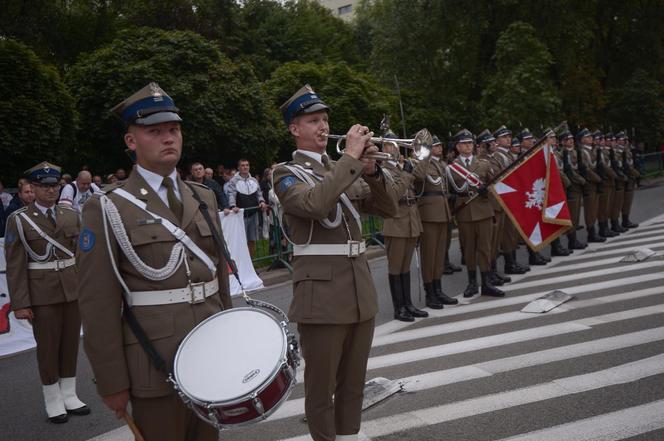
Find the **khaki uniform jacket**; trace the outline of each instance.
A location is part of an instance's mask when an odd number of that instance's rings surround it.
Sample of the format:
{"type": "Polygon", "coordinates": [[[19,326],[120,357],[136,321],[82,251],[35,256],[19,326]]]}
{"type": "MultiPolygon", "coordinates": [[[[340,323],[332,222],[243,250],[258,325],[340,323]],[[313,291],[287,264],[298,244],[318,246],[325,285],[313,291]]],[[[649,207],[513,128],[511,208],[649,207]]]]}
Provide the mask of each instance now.
{"type": "MultiPolygon", "coordinates": [[[[495,152],[494,154],[483,156],[480,158],[487,160],[491,165],[492,170],[494,171],[494,175],[500,172],[504,169],[502,160],[498,156],[495,152]]],[[[493,193],[489,193],[489,199],[495,212],[502,212],[503,208],[502,207],[493,193]]]]}
{"type": "Polygon", "coordinates": [[[450,209],[447,200],[449,194],[445,170],[446,166],[445,162],[431,157],[426,170],[422,167],[416,167],[413,172],[415,179],[415,190],[418,195],[423,195],[418,198],[418,206],[422,222],[450,222],[452,218],[450,209]],[[432,195],[427,195],[428,192],[441,192],[444,194],[432,195]],[[440,183],[434,184],[431,180],[436,181],[440,180],[440,183]]]}
{"type": "MultiPolygon", "coordinates": [[[[346,224],[343,220],[337,228],[327,229],[319,221],[327,218],[333,221],[340,195],[345,192],[359,211],[380,214],[390,218],[397,213],[399,195],[395,192],[394,186],[382,173],[376,178],[361,178],[363,163],[345,154],[336,162],[331,161],[329,170],[315,160],[297,151],[289,165],[296,164],[322,178],[312,187],[307,183],[299,180],[283,163],[273,171],[274,190],[283,209],[286,228],[290,238],[295,244],[306,245],[311,233],[311,244],[346,244],[349,239],[349,230],[353,241],[363,241],[362,233],[350,211],[341,203],[346,224]]],[[[356,257],[337,255],[320,255],[293,257],[293,298],[288,315],[292,321],[311,324],[348,324],[366,321],[374,317],[378,310],[376,293],[366,256],[362,254],[356,257]]]]}
{"type": "MultiPolygon", "coordinates": [[[[482,220],[494,216],[494,210],[490,201],[488,195],[476,197],[467,205],[456,213],[457,222],[469,222],[482,220]]],[[[493,177],[496,173],[493,169],[489,161],[474,156],[468,168],[466,167],[460,155],[454,162],[462,166],[468,170],[478,175],[483,184],[487,184],[493,177]]],[[[465,179],[452,171],[452,178],[458,187],[464,185],[465,179]]],[[[470,197],[470,195],[458,195],[457,202],[458,206],[463,206],[470,197]]]]}
{"type": "MultiPolygon", "coordinates": [[[[388,171],[393,178],[396,186],[395,191],[397,195],[401,195],[397,213],[394,217],[384,218],[383,229],[383,233],[385,236],[406,238],[419,237],[422,231],[422,227],[419,210],[416,204],[416,199],[413,185],[414,179],[413,174],[405,171],[398,166],[388,162],[385,166],[385,170],[388,171]]],[[[424,163],[420,162],[414,167],[422,167],[424,163]]]]}
{"type": "Polygon", "coordinates": [[[609,150],[603,149],[602,150],[599,156],[599,160],[601,161],[605,177],[604,182],[613,185],[613,181],[618,177],[611,165],[610,154],[609,150]]]}
{"type": "Polygon", "coordinates": [[[597,162],[596,164],[597,156],[596,150],[589,146],[582,146],[581,149],[583,163],[584,163],[587,171],[586,180],[591,183],[596,184],[603,182],[601,178],[596,171],[597,162]]]}
{"type": "MultiPolygon", "coordinates": [[[[24,245],[18,234],[16,223],[21,222],[27,245],[38,255],[44,255],[48,242],[18,214],[24,213],[46,234],[75,254],[80,226],[79,219],[75,211],[65,207],[55,206],[55,212],[56,224],[55,229],[33,202],[27,206],[12,213],[7,221],[5,244],[8,289],[10,296],[12,310],[16,310],[30,307],[74,301],[78,299],[78,273],[75,265],[57,271],[50,269],[28,269],[28,263],[33,261],[28,255],[24,245]]],[[[71,258],[62,251],[54,247],[55,257],[51,257],[49,261],[71,258]]]]}
{"type": "MultiPolygon", "coordinates": [[[[184,263],[171,277],[161,281],[150,281],[134,269],[120,249],[111,230],[109,229],[111,256],[108,251],[102,220],[100,194],[95,194],[83,207],[83,225],[77,258],[80,271],[80,290],[79,305],[84,333],[84,346],[95,376],[99,395],[107,395],[131,388],[131,395],[143,398],[164,396],[174,392],[164,374],[156,370],[121,315],[122,305],[121,301],[122,289],[112,268],[111,259],[115,260],[123,279],[130,291],[150,291],[183,288],[189,286],[184,263]]],[[[183,206],[183,220],[178,222],[173,213],[138,173],[134,171],[127,180],[107,190],[106,194],[116,206],[122,218],[122,222],[134,249],[143,262],[154,268],[161,268],[166,264],[176,240],[161,224],[149,222],[153,217],[112,191],[120,187],[147,204],[147,209],[179,226],[216,264],[220,292],[197,304],[183,303],[132,307],[132,311],[151,342],[171,369],[178,345],[194,326],[213,314],[232,306],[229,292],[227,264],[215,245],[209,228],[189,187],[178,178],[178,184],[183,206]]],[[[194,283],[214,280],[207,266],[186,249],[185,254],[191,271],[190,280],[194,283]]],[[[216,199],[212,191],[198,183],[193,186],[206,204],[215,226],[221,236],[216,199]]],[[[221,341],[232,336],[219,336],[221,341]]]]}
{"type": "Polygon", "coordinates": [[[561,180],[563,184],[564,189],[566,189],[571,185],[571,181],[567,175],[564,171],[564,165],[561,151],[557,147],[554,151],[554,156],[561,180]]]}
{"type": "Polygon", "coordinates": [[[636,178],[640,177],[640,172],[634,167],[634,163],[632,149],[628,147],[625,147],[625,158],[629,171],[628,177],[633,179],[636,178]]]}
{"type": "MultiPolygon", "coordinates": [[[[586,179],[579,173],[578,169],[577,154],[576,149],[568,149],[568,160],[571,166],[571,172],[567,175],[573,185],[582,186],[586,184],[586,179]]],[[[563,155],[563,153],[560,154],[563,155]]]]}

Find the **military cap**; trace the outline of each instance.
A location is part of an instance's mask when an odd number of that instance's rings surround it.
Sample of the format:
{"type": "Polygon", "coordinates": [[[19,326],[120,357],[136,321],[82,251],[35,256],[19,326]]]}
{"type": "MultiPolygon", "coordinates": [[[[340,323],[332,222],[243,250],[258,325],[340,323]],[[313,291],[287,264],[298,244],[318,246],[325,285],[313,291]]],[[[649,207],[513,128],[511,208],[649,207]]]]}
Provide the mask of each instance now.
{"type": "Polygon", "coordinates": [[[573,137],[572,133],[568,130],[564,130],[558,137],[560,141],[568,139],[573,137]]]}
{"type": "Polygon", "coordinates": [[[599,130],[596,130],[596,131],[592,133],[593,138],[596,139],[600,139],[604,138],[604,137],[603,133],[599,130]]]}
{"type": "Polygon", "coordinates": [[[519,134],[518,136],[520,139],[522,141],[526,139],[531,139],[535,137],[533,135],[528,128],[524,128],[519,134]]]}
{"type": "Polygon", "coordinates": [[[605,139],[608,140],[614,140],[615,138],[614,134],[611,132],[607,132],[604,136],[605,139]]]}
{"type": "Polygon", "coordinates": [[[462,129],[454,135],[453,140],[454,144],[456,144],[464,142],[474,142],[474,137],[472,133],[470,131],[466,129],[462,129]]]}
{"type": "Polygon", "coordinates": [[[433,135],[432,138],[432,142],[431,146],[442,145],[442,141],[435,135],[433,135]]]}
{"type": "Polygon", "coordinates": [[[592,134],[589,129],[585,128],[582,128],[576,135],[576,139],[579,140],[587,136],[592,136],[592,134]]]}
{"type": "Polygon", "coordinates": [[[299,115],[313,113],[324,110],[329,111],[330,107],[326,105],[314,91],[310,85],[306,84],[296,92],[284,103],[280,107],[286,125],[289,125],[293,118],[299,115]]]}
{"type": "Polygon", "coordinates": [[[41,184],[58,184],[61,176],[61,168],[58,166],[44,161],[29,169],[24,172],[26,178],[33,182],[41,184]]]}
{"type": "Polygon", "coordinates": [[[173,99],[162,90],[158,84],[154,82],[150,83],[111,109],[111,111],[123,120],[127,126],[132,125],[138,125],[145,126],[168,122],[181,122],[182,120],[179,115],[179,110],[175,105],[173,99]]]}
{"type": "Polygon", "coordinates": [[[626,139],[627,137],[624,131],[620,131],[615,135],[615,139],[618,140],[626,139]]]}
{"type": "Polygon", "coordinates": [[[521,144],[521,142],[518,137],[514,137],[511,142],[511,146],[514,147],[519,147],[521,144]]]}
{"type": "Polygon", "coordinates": [[[493,141],[495,141],[495,138],[488,129],[485,129],[478,135],[477,140],[478,143],[487,143],[493,141]]]}
{"type": "Polygon", "coordinates": [[[508,129],[507,129],[505,125],[501,125],[493,134],[494,138],[496,138],[507,135],[512,135],[512,132],[508,129]]]}
{"type": "Polygon", "coordinates": [[[546,138],[550,137],[554,137],[556,136],[554,131],[552,128],[548,127],[543,131],[543,137],[546,138]]]}

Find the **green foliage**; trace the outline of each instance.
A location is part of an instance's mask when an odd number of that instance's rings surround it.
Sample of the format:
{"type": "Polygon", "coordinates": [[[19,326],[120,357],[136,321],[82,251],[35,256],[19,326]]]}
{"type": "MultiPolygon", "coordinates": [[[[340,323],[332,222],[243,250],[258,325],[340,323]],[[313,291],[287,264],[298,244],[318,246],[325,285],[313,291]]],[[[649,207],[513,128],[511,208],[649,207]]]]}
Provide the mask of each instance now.
{"type": "Polygon", "coordinates": [[[71,148],[75,132],[75,120],[74,101],[65,87],[56,69],[43,63],[34,52],[23,44],[11,39],[0,39],[0,151],[1,163],[0,176],[7,183],[15,182],[22,172],[39,162],[45,160],[60,164],[67,158],[71,148]]]}
{"type": "MultiPolygon", "coordinates": [[[[396,100],[391,92],[378,84],[371,76],[355,71],[344,63],[330,63],[322,64],[293,62],[285,64],[276,70],[265,86],[270,93],[274,106],[279,106],[301,87],[305,84],[310,84],[321,98],[331,107],[330,118],[330,129],[332,134],[345,134],[352,124],[363,123],[377,132],[379,124],[384,114],[396,114],[397,106],[396,100]]],[[[282,160],[289,159],[293,148],[292,140],[286,135],[281,145],[279,157],[282,160]]],[[[335,150],[331,141],[327,150],[331,155],[335,150]]],[[[286,133],[285,123],[281,122],[281,129],[286,133]]]]}
{"type": "Polygon", "coordinates": [[[74,93],[79,111],[83,116],[78,139],[80,163],[87,163],[95,170],[108,170],[125,162],[122,124],[108,111],[114,105],[152,81],[156,81],[175,101],[183,116],[184,162],[199,160],[207,164],[234,163],[240,155],[263,164],[272,158],[275,148],[277,116],[249,66],[231,62],[211,43],[191,32],[165,31],[147,28],[141,28],[122,32],[110,45],[83,57],[67,74],[67,84],[74,93]]]}
{"type": "Polygon", "coordinates": [[[560,100],[548,69],[552,63],[552,57],[545,45],[537,39],[535,30],[531,25],[521,22],[514,22],[502,33],[497,42],[495,54],[496,71],[489,80],[482,98],[482,104],[486,112],[485,125],[495,127],[501,124],[507,124],[513,127],[536,127],[543,122],[549,123],[560,118],[560,100]]]}

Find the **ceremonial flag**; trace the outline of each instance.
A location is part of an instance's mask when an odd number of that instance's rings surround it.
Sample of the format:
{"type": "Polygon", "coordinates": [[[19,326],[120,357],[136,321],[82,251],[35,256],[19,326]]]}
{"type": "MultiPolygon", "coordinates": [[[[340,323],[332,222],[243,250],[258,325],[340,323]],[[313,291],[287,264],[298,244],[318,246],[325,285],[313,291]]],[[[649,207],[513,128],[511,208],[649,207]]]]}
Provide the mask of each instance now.
{"type": "Polygon", "coordinates": [[[526,158],[492,184],[490,188],[524,240],[531,249],[538,251],[565,232],[572,226],[568,204],[558,168],[550,146],[542,144],[531,150],[526,158]]]}

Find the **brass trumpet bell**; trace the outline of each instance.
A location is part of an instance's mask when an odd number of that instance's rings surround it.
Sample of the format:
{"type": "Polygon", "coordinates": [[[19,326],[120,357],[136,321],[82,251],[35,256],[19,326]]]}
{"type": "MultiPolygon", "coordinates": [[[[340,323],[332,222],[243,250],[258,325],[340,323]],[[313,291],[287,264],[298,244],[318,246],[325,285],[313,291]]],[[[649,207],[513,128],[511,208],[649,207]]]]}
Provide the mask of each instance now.
{"type": "MultiPolygon", "coordinates": [[[[380,144],[381,146],[385,143],[392,143],[398,146],[413,150],[415,157],[421,160],[426,159],[430,154],[432,141],[432,137],[430,133],[427,129],[422,129],[416,133],[415,137],[410,139],[400,139],[380,137],[373,137],[369,140],[375,144],[380,144]]],[[[367,158],[379,160],[398,160],[392,154],[384,152],[376,152],[364,155],[363,158],[367,158]]],[[[346,135],[327,135],[327,139],[337,139],[336,147],[337,153],[342,154],[345,152],[341,147],[346,138],[346,135]]]]}

